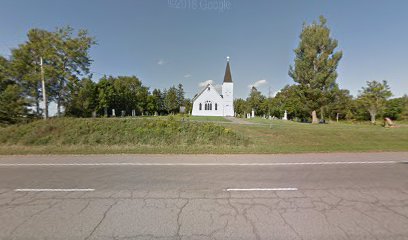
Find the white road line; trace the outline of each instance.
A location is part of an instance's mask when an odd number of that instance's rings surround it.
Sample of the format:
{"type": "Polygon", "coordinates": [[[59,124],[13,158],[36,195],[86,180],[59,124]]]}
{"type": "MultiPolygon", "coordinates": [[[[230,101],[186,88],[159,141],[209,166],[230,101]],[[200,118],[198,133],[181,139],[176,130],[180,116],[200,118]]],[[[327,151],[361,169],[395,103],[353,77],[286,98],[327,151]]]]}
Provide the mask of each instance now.
{"type": "Polygon", "coordinates": [[[96,189],[16,189],[13,191],[20,192],[86,192],[93,191],[96,189]]]}
{"type": "Polygon", "coordinates": [[[266,163],[132,163],[128,162],[118,163],[65,163],[1,163],[0,167],[26,166],[286,166],[309,165],[336,165],[359,164],[387,164],[404,163],[400,161],[364,161],[356,162],[350,161],[347,162],[339,161],[336,162],[288,162],[266,163]]]}
{"type": "Polygon", "coordinates": [[[225,191],[296,191],[299,189],[295,188],[227,188],[229,189],[225,189],[225,191]]]}

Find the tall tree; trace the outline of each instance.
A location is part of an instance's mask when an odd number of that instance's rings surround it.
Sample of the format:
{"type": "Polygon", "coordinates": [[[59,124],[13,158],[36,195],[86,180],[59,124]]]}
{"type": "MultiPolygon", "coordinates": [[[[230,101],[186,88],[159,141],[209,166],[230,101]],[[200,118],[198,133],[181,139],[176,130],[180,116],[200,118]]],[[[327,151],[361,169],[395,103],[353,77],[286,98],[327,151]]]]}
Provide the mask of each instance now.
{"type": "MultiPolygon", "coordinates": [[[[40,104],[43,93],[40,82],[41,78],[41,71],[40,67],[41,59],[43,60],[44,71],[46,86],[46,91],[50,101],[56,101],[59,115],[61,112],[61,108],[67,100],[70,91],[74,91],[74,85],[78,83],[81,76],[84,76],[89,73],[89,68],[91,61],[89,54],[89,49],[95,42],[93,38],[88,36],[87,30],[79,30],[76,36],[74,36],[74,30],[68,26],[63,28],[58,28],[53,32],[40,29],[30,29],[27,35],[28,40],[12,51],[13,68],[15,69],[16,77],[25,82],[24,85],[27,92],[35,101],[36,111],[40,115],[40,104]]],[[[48,113],[48,103],[44,108],[44,112],[48,113]]]]}
{"type": "Polygon", "coordinates": [[[392,93],[388,85],[387,81],[383,80],[383,82],[371,81],[367,81],[367,87],[363,87],[361,91],[360,90],[359,100],[369,113],[371,118],[371,123],[375,124],[376,120],[376,115],[380,113],[384,110],[387,99],[391,97],[392,93]]]}
{"type": "MultiPolygon", "coordinates": [[[[294,67],[290,66],[289,75],[294,81],[300,85],[300,95],[309,111],[314,116],[313,112],[320,110],[323,117],[324,113],[322,108],[328,104],[333,90],[336,86],[336,82],[337,74],[336,70],[342,55],[342,51],[335,51],[338,45],[338,42],[330,36],[330,30],[326,24],[326,19],[321,15],[319,23],[315,22],[309,25],[304,24],[300,38],[300,42],[297,48],[294,50],[295,54],[294,67]]],[[[313,119],[315,123],[317,122],[317,119],[313,119]]]]}
{"type": "Polygon", "coordinates": [[[169,113],[173,113],[177,112],[178,103],[177,102],[177,89],[174,85],[167,90],[164,90],[165,95],[163,105],[164,103],[164,107],[168,114],[169,113]]]}
{"type": "Polygon", "coordinates": [[[66,104],[67,99],[65,99],[71,95],[69,93],[75,89],[75,84],[78,84],[80,77],[89,75],[89,68],[92,61],[89,54],[89,50],[92,45],[97,44],[94,38],[89,36],[87,30],[80,29],[75,36],[74,29],[68,26],[61,28],[57,28],[55,32],[52,32],[52,43],[54,51],[55,60],[54,65],[58,80],[57,85],[56,97],[57,107],[57,114],[61,115],[61,107],[66,104]]]}

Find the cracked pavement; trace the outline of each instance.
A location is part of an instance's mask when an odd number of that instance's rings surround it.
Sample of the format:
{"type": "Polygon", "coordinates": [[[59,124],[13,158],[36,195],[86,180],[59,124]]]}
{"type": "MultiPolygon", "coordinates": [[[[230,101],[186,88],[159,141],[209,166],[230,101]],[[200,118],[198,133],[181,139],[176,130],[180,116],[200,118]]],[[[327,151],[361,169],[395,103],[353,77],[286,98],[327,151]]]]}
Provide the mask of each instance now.
{"type": "Polygon", "coordinates": [[[369,153],[365,154],[268,155],[202,156],[129,155],[91,156],[0,156],[0,163],[113,162],[156,162],[160,163],[177,162],[295,162],[326,161],[381,161],[389,159],[397,162],[388,164],[359,164],[264,166],[56,166],[0,166],[0,239],[195,239],[304,239],[408,239],[408,164],[401,163],[408,160],[408,153],[369,153]],[[16,188],[94,188],[93,192],[15,192],[16,188]],[[294,187],[298,191],[226,191],[227,188],[263,188],[294,187]]]}

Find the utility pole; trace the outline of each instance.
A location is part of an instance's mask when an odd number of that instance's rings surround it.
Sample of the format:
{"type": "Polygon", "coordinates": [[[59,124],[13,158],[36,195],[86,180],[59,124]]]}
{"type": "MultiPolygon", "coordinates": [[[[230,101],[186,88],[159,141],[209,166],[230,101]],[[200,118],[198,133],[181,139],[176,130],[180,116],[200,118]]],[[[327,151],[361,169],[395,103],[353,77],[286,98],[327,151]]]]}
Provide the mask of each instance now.
{"type": "Polygon", "coordinates": [[[44,106],[44,120],[47,120],[48,116],[48,107],[46,91],[45,85],[45,81],[43,65],[43,59],[44,58],[40,57],[40,64],[41,72],[42,90],[44,106]]]}

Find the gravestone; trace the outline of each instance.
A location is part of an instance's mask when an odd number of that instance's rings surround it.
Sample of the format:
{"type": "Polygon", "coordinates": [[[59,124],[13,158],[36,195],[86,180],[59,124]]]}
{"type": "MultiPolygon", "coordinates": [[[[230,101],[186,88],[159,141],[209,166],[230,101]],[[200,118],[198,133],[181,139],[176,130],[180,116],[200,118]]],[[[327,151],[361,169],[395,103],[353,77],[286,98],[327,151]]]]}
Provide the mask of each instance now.
{"type": "Polygon", "coordinates": [[[251,116],[253,119],[255,117],[254,112],[255,112],[254,109],[252,109],[251,116]]]}
{"type": "Polygon", "coordinates": [[[185,113],[186,108],[184,106],[180,106],[179,112],[181,113],[185,113]]]}
{"type": "Polygon", "coordinates": [[[121,112],[121,117],[125,117],[125,111],[123,109],[121,112]]]}
{"type": "Polygon", "coordinates": [[[112,109],[112,117],[115,117],[116,116],[115,111],[115,109],[112,109]]]}
{"type": "Polygon", "coordinates": [[[390,118],[386,117],[385,119],[384,117],[384,127],[396,127],[392,120],[390,118]]]}
{"type": "Polygon", "coordinates": [[[93,111],[92,114],[92,118],[96,118],[96,111],[93,111]]]}
{"type": "Polygon", "coordinates": [[[317,117],[316,111],[313,111],[312,114],[312,123],[314,124],[318,124],[319,123],[319,119],[317,117]]]}
{"type": "Polygon", "coordinates": [[[135,110],[132,110],[132,117],[135,117],[136,113],[135,114],[135,110]]]}
{"type": "Polygon", "coordinates": [[[282,119],[283,120],[288,120],[287,117],[287,111],[285,109],[284,116],[282,119]]]}

